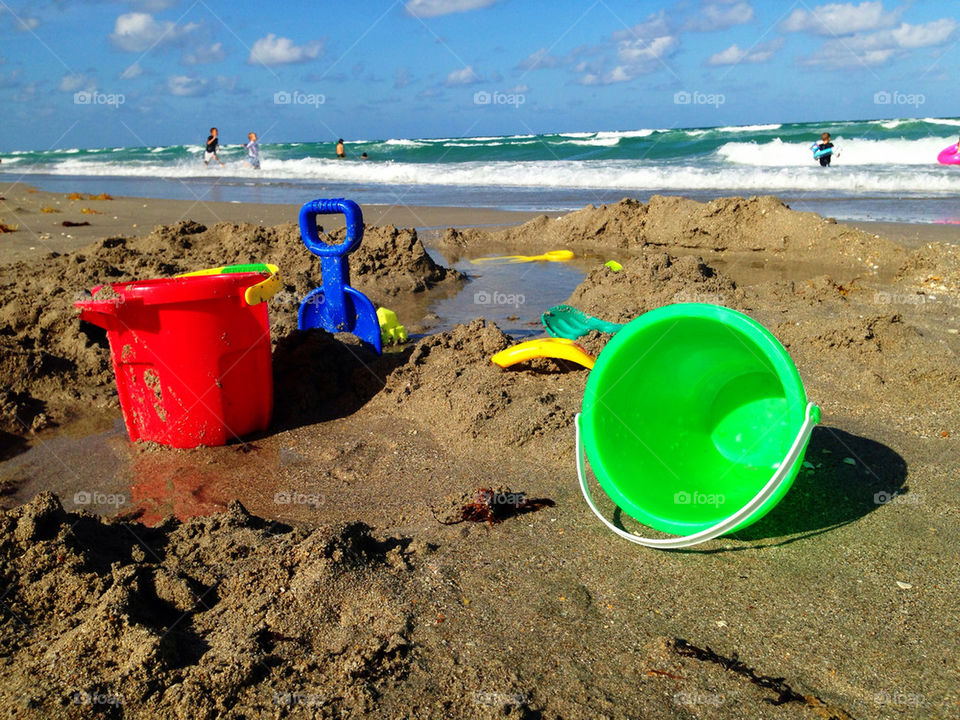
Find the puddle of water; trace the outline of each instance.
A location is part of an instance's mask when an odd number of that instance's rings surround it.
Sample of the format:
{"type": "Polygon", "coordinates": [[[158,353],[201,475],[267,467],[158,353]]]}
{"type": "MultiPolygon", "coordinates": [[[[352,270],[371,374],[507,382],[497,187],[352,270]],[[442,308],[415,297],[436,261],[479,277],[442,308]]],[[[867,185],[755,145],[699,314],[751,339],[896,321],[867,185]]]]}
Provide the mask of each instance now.
{"type": "MultiPolygon", "coordinates": [[[[596,258],[577,257],[567,262],[526,262],[522,263],[496,262],[475,264],[468,259],[459,259],[452,267],[467,275],[468,280],[457,294],[439,299],[430,306],[430,311],[438,316],[437,325],[432,331],[449,330],[455,325],[480,317],[496,323],[504,332],[516,336],[530,336],[541,335],[545,332],[540,321],[541,314],[553,306],[565,302],[590,269],[596,266],[596,258]]],[[[445,262],[441,257],[437,262],[445,262]]]]}
{"type": "Polygon", "coordinates": [[[129,503],[130,494],[128,486],[118,475],[124,463],[128,444],[127,435],[121,419],[117,416],[108,430],[89,434],[89,423],[85,420],[79,425],[69,425],[59,431],[45,433],[33,440],[30,447],[22,453],[0,464],[0,484],[6,491],[2,499],[2,506],[7,508],[27,502],[44,489],[56,492],[67,510],[85,509],[101,514],[113,514],[129,503]]]}

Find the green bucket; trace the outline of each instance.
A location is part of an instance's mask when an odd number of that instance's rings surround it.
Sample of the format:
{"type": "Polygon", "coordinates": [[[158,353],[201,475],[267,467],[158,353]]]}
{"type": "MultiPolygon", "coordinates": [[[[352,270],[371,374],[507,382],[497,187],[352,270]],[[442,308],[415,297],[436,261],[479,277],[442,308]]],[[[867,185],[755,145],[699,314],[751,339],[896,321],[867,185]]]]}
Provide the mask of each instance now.
{"type": "Polygon", "coordinates": [[[665,306],[642,315],[623,327],[601,352],[587,382],[581,414],[576,419],[578,470],[582,492],[590,507],[609,529],[632,542],[658,548],[684,548],[745,527],[762,518],[787,492],[799,470],[812,429],[820,420],[819,408],[807,400],[801,377],[785,349],[766,328],[742,313],[717,305],[685,303],[665,306]],[[629,515],[646,526],[680,537],[646,538],[626,531],[606,519],[593,502],[587,483],[584,451],[602,489],[629,515]]]}

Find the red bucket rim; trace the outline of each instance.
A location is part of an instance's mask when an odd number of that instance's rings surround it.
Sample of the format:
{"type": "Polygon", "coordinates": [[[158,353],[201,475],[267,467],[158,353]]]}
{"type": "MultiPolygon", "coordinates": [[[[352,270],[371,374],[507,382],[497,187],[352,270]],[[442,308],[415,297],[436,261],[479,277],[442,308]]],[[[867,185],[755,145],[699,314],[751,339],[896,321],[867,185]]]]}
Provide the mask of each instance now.
{"type": "Polygon", "coordinates": [[[244,291],[250,286],[262,280],[266,273],[255,272],[202,275],[147,279],[114,283],[106,283],[92,288],[93,302],[107,305],[124,303],[134,300],[146,305],[181,303],[243,295],[244,291]],[[108,286],[121,297],[99,300],[95,297],[98,291],[108,286]]]}

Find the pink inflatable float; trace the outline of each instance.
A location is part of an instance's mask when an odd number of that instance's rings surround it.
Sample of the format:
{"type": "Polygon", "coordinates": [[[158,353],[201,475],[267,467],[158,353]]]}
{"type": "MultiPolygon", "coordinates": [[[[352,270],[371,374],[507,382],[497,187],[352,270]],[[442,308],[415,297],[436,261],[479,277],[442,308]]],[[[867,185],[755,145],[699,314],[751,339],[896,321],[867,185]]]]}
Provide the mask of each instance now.
{"type": "Polygon", "coordinates": [[[960,145],[956,144],[949,146],[939,153],[938,158],[939,164],[952,165],[960,164],[960,145]]]}

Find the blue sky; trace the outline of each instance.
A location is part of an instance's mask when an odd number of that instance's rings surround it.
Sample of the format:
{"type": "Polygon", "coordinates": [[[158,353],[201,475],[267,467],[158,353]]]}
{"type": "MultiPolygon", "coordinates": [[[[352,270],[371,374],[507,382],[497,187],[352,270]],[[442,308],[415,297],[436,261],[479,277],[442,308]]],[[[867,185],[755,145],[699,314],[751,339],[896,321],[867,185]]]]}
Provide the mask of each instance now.
{"type": "Polygon", "coordinates": [[[239,142],[247,130],[257,130],[265,142],[493,135],[917,116],[960,116],[956,91],[960,62],[960,2],[868,0],[848,4],[759,0],[681,0],[672,3],[619,0],[416,0],[349,4],[296,0],[272,6],[262,2],[197,0],[0,0],[0,150],[200,143],[210,125],[218,125],[227,141],[239,142]]]}

